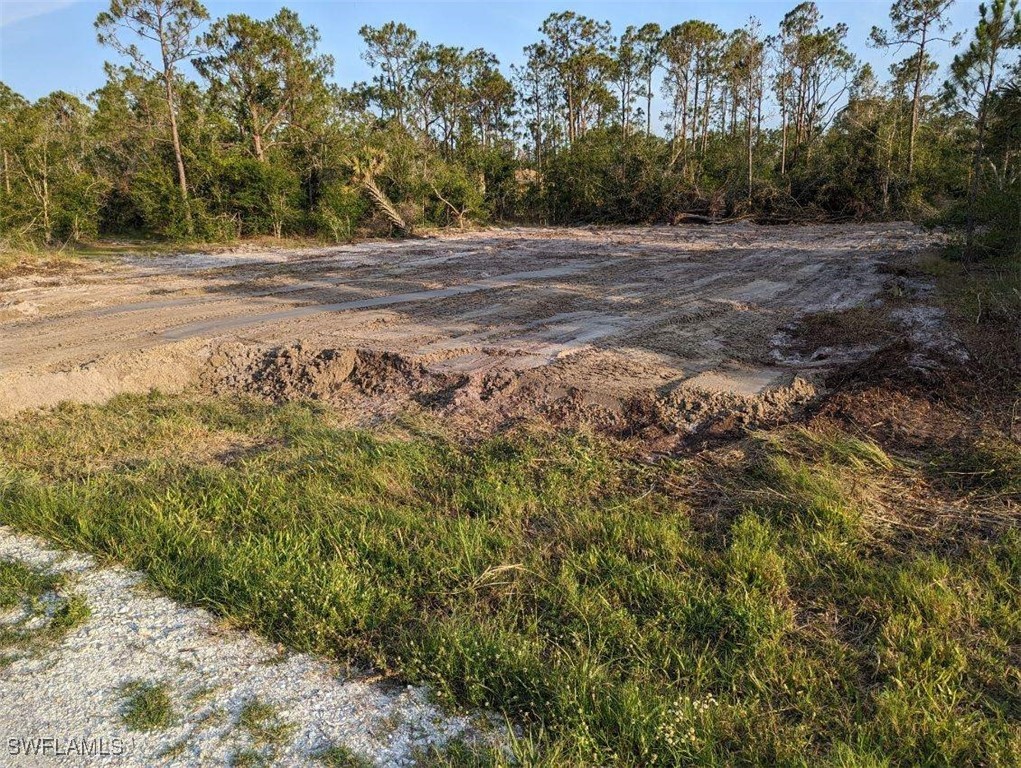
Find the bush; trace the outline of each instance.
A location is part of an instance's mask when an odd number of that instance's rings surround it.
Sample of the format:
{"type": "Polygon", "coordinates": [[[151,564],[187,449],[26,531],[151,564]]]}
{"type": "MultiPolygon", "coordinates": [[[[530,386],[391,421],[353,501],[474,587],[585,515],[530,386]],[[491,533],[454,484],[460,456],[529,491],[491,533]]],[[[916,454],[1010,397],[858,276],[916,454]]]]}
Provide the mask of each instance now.
{"type": "Polygon", "coordinates": [[[662,170],[669,165],[665,142],[655,137],[633,136],[623,139],[619,128],[593,129],[554,157],[545,174],[543,188],[546,213],[554,221],[642,222],[665,217],[677,190],[676,179],[662,170]]]}
{"type": "Polygon", "coordinates": [[[239,223],[239,235],[271,234],[279,238],[287,231],[293,231],[301,219],[301,181],[295,172],[270,162],[233,154],[222,159],[215,170],[209,191],[210,211],[215,215],[235,216],[239,223]]]}
{"type": "Polygon", "coordinates": [[[334,181],[323,187],[313,215],[313,225],[320,234],[328,235],[336,242],[353,238],[356,230],[367,214],[369,206],[360,190],[349,182],[334,181]]]}

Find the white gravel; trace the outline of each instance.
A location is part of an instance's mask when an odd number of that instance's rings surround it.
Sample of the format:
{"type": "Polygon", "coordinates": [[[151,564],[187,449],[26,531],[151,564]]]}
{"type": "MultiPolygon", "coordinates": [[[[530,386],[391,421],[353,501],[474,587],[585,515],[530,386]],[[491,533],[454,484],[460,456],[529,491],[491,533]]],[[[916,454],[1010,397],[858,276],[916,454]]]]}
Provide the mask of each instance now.
{"type": "Polygon", "coordinates": [[[416,751],[456,738],[492,740],[497,732],[483,717],[450,716],[428,702],[426,689],[359,677],[319,658],[289,652],[250,633],[226,629],[207,611],[180,605],[147,589],[142,574],[119,568],[98,567],[90,557],[53,551],[38,540],[0,526],[0,559],[70,574],[62,593],[83,595],[91,609],[91,618],[54,647],[0,670],[0,766],[79,766],[229,765],[238,751],[260,748],[237,720],[241,708],[254,697],[275,707],[280,717],[295,728],[279,749],[261,747],[271,765],[307,766],[318,751],[340,744],[380,766],[412,765],[416,751]],[[122,723],[123,685],[137,680],[167,684],[178,716],[173,726],[161,731],[135,732],[122,723]],[[25,740],[50,738],[48,754],[24,755],[25,740]],[[73,753],[82,745],[122,753],[87,757],[73,753]]]}

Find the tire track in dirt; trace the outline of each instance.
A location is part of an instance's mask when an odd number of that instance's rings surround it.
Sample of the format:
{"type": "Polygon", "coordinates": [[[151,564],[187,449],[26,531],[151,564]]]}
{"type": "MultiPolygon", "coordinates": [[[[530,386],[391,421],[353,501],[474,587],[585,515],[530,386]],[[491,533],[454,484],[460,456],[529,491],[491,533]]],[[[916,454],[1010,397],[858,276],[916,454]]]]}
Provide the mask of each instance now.
{"type": "Polygon", "coordinates": [[[521,284],[526,281],[565,277],[584,270],[573,265],[538,270],[505,274],[477,282],[434,289],[397,294],[326,304],[315,304],[267,313],[258,313],[220,321],[189,323],[164,332],[161,336],[170,340],[178,340],[213,334],[228,330],[236,330],[243,327],[300,318],[305,316],[328,312],[340,312],[423,302],[481,292],[496,288],[521,284]]]}

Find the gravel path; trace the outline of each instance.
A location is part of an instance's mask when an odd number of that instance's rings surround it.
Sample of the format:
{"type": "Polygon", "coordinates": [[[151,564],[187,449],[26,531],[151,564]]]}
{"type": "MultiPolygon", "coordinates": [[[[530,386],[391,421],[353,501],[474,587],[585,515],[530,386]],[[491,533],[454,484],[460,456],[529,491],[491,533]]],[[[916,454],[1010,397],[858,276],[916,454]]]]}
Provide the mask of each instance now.
{"type": "Polygon", "coordinates": [[[137,766],[170,765],[228,765],[246,759],[269,765],[306,766],[324,749],[342,747],[376,765],[396,766],[413,764],[416,753],[456,738],[492,738],[495,730],[478,731],[481,719],[447,715],[428,702],[426,691],[351,675],[334,665],[308,655],[291,653],[249,633],[226,629],[207,611],[183,606],[152,592],[138,572],[97,566],[91,557],[50,550],[39,540],[0,526],[0,560],[17,561],[34,568],[69,574],[61,593],[74,593],[86,598],[92,616],[58,644],[0,668],[0,764],[13,766],[96,765],[137,766]],[[175,722],[164,730],[134,731],[124,724],[125,685],[138,681],[165,684],[174,706],[175,722]],[[254,701],[271,706],[286,738],[270,744],[238,720],[244,707],[254,701]],[[88,757],[76,753],[83,745],[108,754],[88,757]],[[25,739],[55,739],[30,747],[25,739]],[[37,754],[25,756],[26,747],[37,754]]]}

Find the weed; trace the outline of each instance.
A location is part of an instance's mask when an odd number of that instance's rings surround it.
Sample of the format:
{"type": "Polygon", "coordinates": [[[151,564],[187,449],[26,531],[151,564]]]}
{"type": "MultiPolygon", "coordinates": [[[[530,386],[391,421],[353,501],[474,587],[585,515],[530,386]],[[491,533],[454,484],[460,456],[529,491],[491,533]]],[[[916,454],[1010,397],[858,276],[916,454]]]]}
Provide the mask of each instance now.
{"type": "Polygon", "coordinates": [[[315,754],[316,760],[328,768],[370,768],[374,765],[372,761],[360,755],[344,745],[335,744],[321,750],[315,754]]]}
{"type": "Polygon", "coordinates": [[[173,706],[167,687],[164,683],[154,683],[142,681],[137,681],[124,686],[122,692],[125,698],[122,711],[122,721],[131,729],[141,731],[166,729],[172,725],[175,718],[173,706]]]}
{"type": "Polygon", "coordinates": [[[243,704],[238,717],[238,725],[245,729],[256,743],[261,746],[280,747],[293,733],[296,726],[281,719],[275,707],[257,698],[251,698],[243,704]]]}
{"type": "Polygon", "coordinates": [[[227,722],[228,718],[228,712],[224,709],[220,707],[213,707],[196,717],[195,723],[197,727],[206,728],[215,728],[227,722]]]}
{"type": "Polygon", "coordinates": [[[946,484],[959,491],[980,494],[986,498],[997,497],[1011,497],[1021,502],[1021,443],[998,436],[991,436],[956,446],[956,450],[939,455],[934,459],[938,474],[946,484]]]}
{"type": "Polygon", "coordinates": [[[243,749],[235,752],[231,759],[230,764],[233,768],[261,768],[270,764],[269,758],[261,752],[250,749],[243,749]]]}
{"type": "MultiPolygon", "coordinates": [[[[507,757],[491,747],[467,742],[462,739],[453,739],[441,747],[431,746],[427,750],[421,751],[415,755],[415,768],[499,768],[510,764],[507,757]]],[[[533,765],[536,763],[519,763],[523,765],[533,765]]]]}
{"type": "Polygon", "coordinates": [[[854,307],[848,309],[816,312],[805,315],[792,330],[792,341],[796,349],[806,353],[813,352],[823,347],[838,347],[877,346],[892,341],[899,331],[886,315],[872,308],[854,307]]]}
{"type": "Polygon", "coordinates": [[[1001,389],[1016,403],[1021,393],[1021,286],[1021,260],[1016,257],[1011,259],[995,259],[968,265],[946,258],[940,259],[936,269],[937,285],[942,302],[956,321],[955,326],[976,362],[981,386],[989,394],[1001,389]]]}
{"type": "Polygon", "coordinates": [[[215,696],[217,689],[215,686],[202,686],[190,692],[187,697],[187,703],[192,707],[198,707],[209,701],[215,696]]]}
{"type": "Polygon", "coordinates": [[[84,598],[75,594],[60,598],[57,591],[64,585],[64,576],[57,574],[46,574],[18,562],[0,561],[0,612],[20,607],[20,613],[0,626],[0,668],[8,666],[14,659],[41,652],[58,642],[71,631],[87,621],[91,611],[84,598]]]}
{"type": "Polygon", "coordinates": [[[79,595],[72,595],[61,603],[53,615],[48,630],[52,637],[58,638],[87,622],[91,615],[91,608],[83,597],[79,595]]]}
{"type": "Polygon", "coordinates": [[[176,758],[180,758],[188,750],[189,746],[188,740],[183,738],[170,744],[159,752],[159,757],[164,760],[172,760],[176,758]]]}
{"type": "Polygon", "coordinates": [[[36,599],[56,589],[61,580],[59,576],[41,573],[19,562],[6,561],[0,560],[0,610],[7,610],[13,608],[23,601],[36,599]]]}

